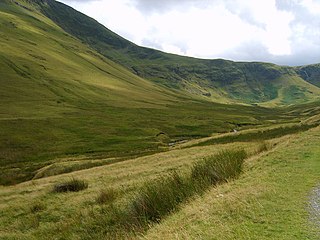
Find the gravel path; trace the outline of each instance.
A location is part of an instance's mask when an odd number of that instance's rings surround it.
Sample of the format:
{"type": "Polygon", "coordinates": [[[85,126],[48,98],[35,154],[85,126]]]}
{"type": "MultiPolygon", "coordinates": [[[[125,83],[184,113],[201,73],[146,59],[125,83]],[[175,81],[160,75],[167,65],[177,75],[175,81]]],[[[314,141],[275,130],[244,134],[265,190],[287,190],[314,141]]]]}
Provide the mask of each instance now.
{"type": "Polygon", "coordinates": [[[319,186],[313,190],[311,195],[310,202],[310,207],[311,207],[310,211],[311,221],[315,224],[317,229],[319,232],[320,234],[320,186],[319,186]]]}

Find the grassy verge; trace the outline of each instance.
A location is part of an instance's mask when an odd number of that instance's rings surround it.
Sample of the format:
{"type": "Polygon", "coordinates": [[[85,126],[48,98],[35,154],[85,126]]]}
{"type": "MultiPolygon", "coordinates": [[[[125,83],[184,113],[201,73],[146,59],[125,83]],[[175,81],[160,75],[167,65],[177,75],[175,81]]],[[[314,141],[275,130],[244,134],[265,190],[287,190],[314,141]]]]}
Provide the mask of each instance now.
{"type": "Polygon", "coordinates": [[[320,129],[316,128],[291,138],[290,141],[284,141],[273,151],[259,158],[252,158],[246,165],[247,170],[238,180],[226,185],[221,185],[188,204],[176,214],[170,216],[160,224],[149,230],[143,239],[263,239],[319,239],[312,224],[309,220],[308,203],[312,188],[319,184],[320,161],[319,163],[320,151],[319,147],[320,139],[320,129]]]}

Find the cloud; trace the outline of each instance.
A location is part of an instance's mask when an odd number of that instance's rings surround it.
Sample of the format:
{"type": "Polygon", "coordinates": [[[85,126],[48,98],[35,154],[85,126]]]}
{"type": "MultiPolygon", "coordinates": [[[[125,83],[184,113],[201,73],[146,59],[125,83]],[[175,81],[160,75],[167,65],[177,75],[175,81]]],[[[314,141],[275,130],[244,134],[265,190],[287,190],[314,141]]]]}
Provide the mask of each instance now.
{"type": "Polygon", "coordinates": [[[97,1],[103,1],[101,0],[64,0],[61,2],[71,3],[69,2],[78,3],[83,3],[97,1]]]}
{"type": "Polygon", "coordinates": [[[297,65],[320,62],[320,28],[320,17],[320,1],[304,0],[199,0],[161,0],[119,0],[115,1],[105,0],[61,0],[96,19],[110,29],[137,44],[179,54],[203,58],[225,58],[235,60],[258,61],[267,61],[287,65],[297,65]]]}
{"type": "Polygon", "coordinates": [[[155,12],[159,13],[160,12],[171,11],[169,10],[176,9],[184,9],[192,6],[196,6],[204,8],[210,4],[214,3],[215,2],[221,2],[221,0],[196,0],[198,1],[190,0],[182,0],[184,1],[178,0],[160,0],[162,1],[156,0],[133,0],[133,3],[137,9],[138,9],[145,14],[151,14],[155,12]]]}

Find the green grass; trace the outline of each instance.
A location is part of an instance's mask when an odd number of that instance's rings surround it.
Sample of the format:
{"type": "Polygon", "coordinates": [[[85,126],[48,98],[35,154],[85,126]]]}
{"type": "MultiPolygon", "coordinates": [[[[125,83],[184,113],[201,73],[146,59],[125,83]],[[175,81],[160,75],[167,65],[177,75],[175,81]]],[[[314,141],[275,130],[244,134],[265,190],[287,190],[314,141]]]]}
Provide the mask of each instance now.
{"type": "Polygon", "coordinates": [[[209,187],[207,186],[214,185],[221,183],[226,182],[231,179],[236,178],[242,171],[244,159],[247,158],[247,153],[243,150],[236,151],[225,151],[213,156],[207,158],[202,161],[195,163],[191,171],[191,177],[192,181],[200,184],[199,189],[205,189],[209,187]]]}
{"type": "MultiPolygon", "coordinates": [[[[97,168],[30,181],[13,186],[0,188],[0,209],[2,213],[0,217],[0,231],[3,238],[14,239],[30,239],[46,237],[47,239],[66,238],[100,239],[113,238],[139,238],[143,232],[148,231],[143,235],[147,238],[171,239],[175,234],[181,238],[188,235],[192,238],[205,238],[212,239],[215,235],[219,240],[222,236],[228,239],[247,239],[252,233],[253,239],[267,229],[271,228],[269,236],[279,238],[280,234],[276,230],[279,223],[282,227],[291,226],[292,222],[280,221],[274,210],[279,201],[282,204],[275,209],[297,223],[294,228],[297,234],[302,228],[301,221],[308,221],[308,216],[304,209],[306,203],[309,189],[318,181],[317,152],[319,130],[313,129],[307,132],[266,141],[269,147],[257,156],[252,156],[261,150],[261,142],[239,142],[228,144],[178,149],[97,168]],[[159,178],[170,179],[165,177],[176,171],[180,177],[190,183],[192,166],[207,159],[224,149],[233,151],[243,147],[251,157],[245,161],[242,174],[234,181],[208,188],[204,191],[194,190],[199,188],[186,188],[192,191],[202,193],[198,196],[190,193],[193,197],[181,202],[173,211],[161,217],[161,223],[142,224],[135,218],[130,218],[130,204],[137,197],[140,189],[144,189],[145,183],[156,184],[159,178]],[[60,194],[50,193],[53,185],[63,182],[73,177],[88,182],[89,186],[85,191],[60,194]],[[111,187],[112,197],[101,203],[96,200],[104,189],[108,196],[111,187]],[[31,211],[34,205],[36,209],[39,202],[43,206],[39,210],[31,211]],[[252,224],[251,229],[245,224],[252,224]],[[114,199],[113,191],[117,192],[114,199]],[[254,232],[258,226],[258,233],[254,232]],[[310,155],[305,159],[306,154],[310,155]]],[[[287,235],[293,237],[290,231],[287,235]]],[[[303,231],[299,236],[305,236],[303,231]]],[[[166,190],[159,193],[165,194],[166,190]]]]}
{"type": "Polygon", "coordinates": [[[279,138],[279,137],[291,134],[302,132],[315,127],[319,125],[318,123],[313,123],[315,124],[302,124],[290,126],[279,127],[268,129],[262,130],[258,130],[253,132],[239,133],[235,133],[232,135],[228,135],[214,138],[195,144],[198,146],[203,146],[215,144],[221,144],[233,142],[252,141],[262,141],[275,138],[279,138]]]}
{"type": "MultiPolygon", "coordinates": [[[[110,189],[106,191],[101,191],[96,201],[99,204],[108,204],[102,211],[98,219],[95,219],[93,228],[104,228],[103,235],[114,238],[126,232],[130,232],[136,234],[147,229],[150,224],[155,223],[159,223],[162,219],[178,210],[180,206],[193,196],[197,194],[202,194],[212,186],[227,182],[239,176],[242,171],[242,165],[247,155],[244,150],[230,151],[221,152],[201,162],[196,162],[189,173],[185,174],[174,172],[168,175],[143,183],[142,187],[138,188],[135,192],[135,196],[128,200],[128,203],[120,207],[113,204],[116,197],[115,189],[110,189]]],[[[79,186],[72,181],[72,186],[79,186]]],[[[71,191],[68,188],[63,188],[63,190],[71,191]]],[[[71,182],[66,183],[69,186],[71,182]]]]}
{"type": "MultiPolygon", "coordinates": [[[[35,176],[38,170],[48,165],[53,164],[61,159],[74,157],[76,161],[78,156],[86,156],[92,159],[97,159],[97,165],[93,161],[89,164],[84,166],[90,167],[102,164],[99,159],[118,157],[121,161],[133,156],[140,156],[166,150],[168,146],[156,137],[158,133],[163,132],[168,136],[168,143],[186,139],[205,137],[215,132],[228,132],[237,127],[237,124],[246,123],[246,128],[258,124],[269,124],[268,120],[293,121],[281,111],[240,106],[189,102],[191,103],[177,103],[162,109],[153,108],[137,109],[88,104],[83,103],[80,110],[71,114],[65,114],[64,118],[48,117],[44,119],[39,118],[31,119],[4,119],[0,121],[2,130],[0,134],[0,166],[6,174],[0,176],[0,183],[5,184],[10,184],[30,179],[35,176]],[[14,173],[19,167],[20,171],[14,173]]],[[[67,168],[59,173],[69,172],[67,168]]],[[[76,166],[69,171],[77,170],[76,166]]]]}
{"type": "Polygon", "coordinates": [[[114,202],[116,200],[117,196],[117,191],[115,189],[111,188],[106,188],[108,189],[102,189],[96,199],[96,202],[99,204],[110,204],[114,202]]]}
{"type": "MultiPolygon", "coordinates": [[[[39,1],[16,0],[22,7],[9,1],[0,1],[0,97],[0,185],[17,185],[8,187],[0,186],[0,238],[9,239],[83,239],[134,238],[144,230],[148,230],[144,237],[152,239],[192,238],[197,239],[314,239],[306,208],[309,191],[319,182],[319,129],[309,129],[319,124],[319,101],[307,102],[318,98],[317,65],[310,68],[288,68],[266,63],[237,63],[221,60],[202,60],[171,55],[136,46],[105,30],[102,26],[69,8],[49,0],[46,9],[38,6],[39,1]],[[230,155],[226,165],[219,165],[218,157],[210,158],[214,152],[229,149],[245,148],[249,155],[259,153],[263,156],[249,158],[242,169],[242,162],[230,155]],[[170,148],[169,144],[211,136],[213,133],[218,136],[187,148],[170,148]],[[219,136],[219,133],[228,133],[234,129],[240,130],[239,134],[219,136]],[[216,183],[228,182],[230,175],[239,179],[222,185],[216,183]],[[65,194],[52,194],[52,187],[59,191],[69,192],[65,194]],[[304,77],[304,71],[310,71],[310,77],[304,77]],[[299,122],[312,122],[306,126],[299,122]],[[267,108],[256,106],[263,103],[267,108]],[[30,180],[34,177],[48,178],[30,180]],[[178,174],[170,175],[173,170],[178,174]],[[278,144],[276,149],[269,149],[278,144]],[[65,179],[82,179],[69,181],[65,179]]],[[[243,152],[237,152],[236,156],[244,156],[243,152]]]]}
{"type": "Polygon", "coordinates": [[[243,160],[248,156],[244,150],[232,151],[227,151],[221,152],[204,160],[196,162],[193,166],[189,175],[183,175],[176,172],[171,173],[170,175],[151,182],[147,182],[143,188],[137,192],[139,193],[129,205],[130,211],[136,221],[144,223],[155,222],[159,222],[167,215],[179,209],[180,205],[196,194],[199,194],[218,184],[225,183],[239,176],[242,171],[243,160]]]}
{"type": "Polygon", "coordinates": [[[246,164],[245,171],[238,180],[226,185],[219,186],[185,206],[180,212],[169,217],[159,225],[152,228],[144,238],[149,239],[167,239],[188,237],[190,239],[262,239],[319,239],[319,233],[310,220],[309,206],[308,202],[313,188],[319,185],[319,174],[320,166],[319,159],[320,153],[318,145],[320,141],[319,127],[292,137],[289,141],[285,141],[274,150],[258,158],[254,158],[246,164]]]}

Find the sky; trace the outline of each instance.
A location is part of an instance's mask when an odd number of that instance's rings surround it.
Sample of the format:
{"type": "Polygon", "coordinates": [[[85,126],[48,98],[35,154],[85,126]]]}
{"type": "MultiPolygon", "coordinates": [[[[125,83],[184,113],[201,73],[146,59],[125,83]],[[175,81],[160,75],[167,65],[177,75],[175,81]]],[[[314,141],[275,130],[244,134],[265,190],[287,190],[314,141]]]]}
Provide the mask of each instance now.
{"type": "Polygon", "coordinates": [[[320,63],[320,0],[58,0],[95,19],[112,31],[141,46],[149,47],[172,53],[200,58],[214,59],[219,58],[228,59],[236,61],[258,61],[271,62],[282,65],[302,65],[316,63],[320,63]]]}

